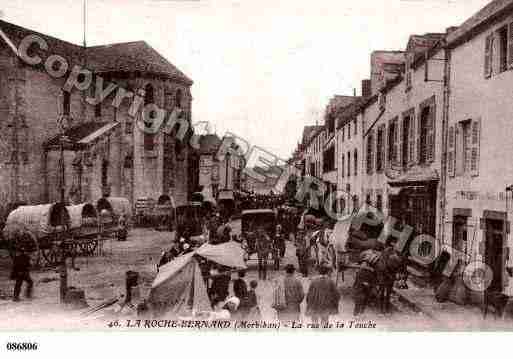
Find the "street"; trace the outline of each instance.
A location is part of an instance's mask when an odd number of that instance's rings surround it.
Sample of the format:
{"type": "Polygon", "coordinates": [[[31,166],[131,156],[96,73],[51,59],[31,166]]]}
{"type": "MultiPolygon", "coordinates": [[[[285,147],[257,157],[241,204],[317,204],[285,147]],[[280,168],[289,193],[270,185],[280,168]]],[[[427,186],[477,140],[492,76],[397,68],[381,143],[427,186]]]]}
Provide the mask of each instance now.
{"type": "MultiPolygon", "coordinates": [[[[125,283],[125,272],[129,270],[140,272],[140,298],[146,298],[156,273],[156,263],[162,251],[170,245],[174,237],[174,233],[137,228],[132,230],[126,242],[109,241],[104,244],[102,256],[76,258],[77,270],[69,269],[68,285],[85,290],[86,300],[91,308],[105,301],[124,293],[125,283]]],[[[0,330],[71,329],[107,329],[107,322],[104,318],[96,320],[79,316],[81,311],[63,309],[59,301],[59,275],[55,269],[42,269],[33,272],[34,288],[34,298],[14,303],[11,298],[13,283],[8,277],[10,270],[10,259],[4,251],[0,254],[0,330]]],[[[345,329],[354,329],[354,323],[375,323],[373,330],[419,330],[477,328],[482,329],[487,328],[490,323],[496,328],[501,325],[500,321],[483,321],[477,312],[472,318],[467,310],[460,313],[445,309],[441,314],[442,321],[417,312],[398,300],[397,296],[393,296],[392,301],[394,312],[388,315],[379,314],[374,308],[368,308],[365,314],[356,320],[352,315],[354,305],[351,295],[354,273],[350,270],[345,273],[345,280],[338,283],[341,296],[339,307],[339,315],[331,317],[330,323],[345,323],[345,329]],[[347,328],[353,320],[353,328],[347,328]]],[[[283,270],[278,271],[270,270],[267,281],[259,281],[256,291],[263,320],[272,321],[277,320],[275,312],[271,307],[273,280],[284,274],[283,270]]],[[[289,240],[281,269],[289,262],[297,266],[294,245],[289,240]]],[[[248,263],[246,282],[258,278],[256,258],[252,256],[248,263]]],[[[306,293],[311,277],[316,274],[311,273],[310,278],[301,278],[306,293]]],[[[309,319],[302,314],[301,319],[305,326],[309,323],[309,319]]],[[[301,306],[303,314],[307,308],[304,300],[301,306]]],[[[233,228],[237,227],[239,223],[232,223],[233,228]]],[[[505,322],[503,328],[509,328],[505,322]]]]}

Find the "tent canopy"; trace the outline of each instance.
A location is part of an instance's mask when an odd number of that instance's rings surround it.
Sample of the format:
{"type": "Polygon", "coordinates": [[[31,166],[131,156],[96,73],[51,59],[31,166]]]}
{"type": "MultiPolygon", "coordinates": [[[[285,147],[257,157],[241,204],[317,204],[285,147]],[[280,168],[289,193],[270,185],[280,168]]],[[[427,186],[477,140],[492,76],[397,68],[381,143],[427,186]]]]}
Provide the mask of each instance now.
{"type": "Polygon", "coordinates": [[[243,259],[244,252],[239,244],[232,241],[224,243],[215,245],[206,243],[195,251],[194,253],[207,259],[228,267],[238,268],[243,269],[247,268],[245,263],[243,259]]]}

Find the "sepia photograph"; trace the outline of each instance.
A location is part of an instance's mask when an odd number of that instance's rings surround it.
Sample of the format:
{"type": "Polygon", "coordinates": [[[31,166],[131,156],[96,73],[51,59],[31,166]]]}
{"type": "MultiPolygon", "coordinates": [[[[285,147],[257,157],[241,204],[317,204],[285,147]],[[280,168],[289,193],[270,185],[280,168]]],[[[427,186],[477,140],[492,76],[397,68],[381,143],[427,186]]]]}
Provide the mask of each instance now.
{"type": "Polygon", "coordinates": [[[513,262],[511,226],[513,210],[513,138],[513,0],[362,0],[358,1],[148,0],[2,0],[0,7],[0,334],[10,334],[1,344],[5,353],[39,351],[40,342],[15,338],[30,331],[61,332],[104,333],[106,337],[142,332],[195,335],[201,332],[253,335],[260,332],[296,337],[321,333],[444,332],[501,332],[513,330],[513,262]]]}

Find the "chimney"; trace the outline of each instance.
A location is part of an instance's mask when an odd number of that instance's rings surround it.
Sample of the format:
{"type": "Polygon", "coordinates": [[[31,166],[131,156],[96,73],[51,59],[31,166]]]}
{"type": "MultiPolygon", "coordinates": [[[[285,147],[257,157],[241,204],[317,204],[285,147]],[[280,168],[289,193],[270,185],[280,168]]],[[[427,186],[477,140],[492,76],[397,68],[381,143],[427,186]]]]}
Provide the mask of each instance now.
{"type": "Polygon", "coordinates": [[[372,90],[371,89],[371,80],[369,79],[365,79],[361,81],[362,91],[362,97],[365,98],[370,97],[371,95],[372,90]]]}

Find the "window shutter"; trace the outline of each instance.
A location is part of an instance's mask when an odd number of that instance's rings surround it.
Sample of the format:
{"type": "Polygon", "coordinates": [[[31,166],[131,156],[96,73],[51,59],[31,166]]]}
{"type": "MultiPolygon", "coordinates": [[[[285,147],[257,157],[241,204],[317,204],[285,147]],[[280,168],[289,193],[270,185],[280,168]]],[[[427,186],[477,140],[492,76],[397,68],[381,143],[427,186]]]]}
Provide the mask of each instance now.
{"type": "Polygon", "coordinates": [[[491,57],[491,53],[492,49],[491,50],[492,42],[492,36],[494,35],[489,35],[485,40],[485,48],[484,69],[484,74],[485,78],[489,78],[491,75],[491,68],[492,70],[491,61],[492,61],[491,57]]]}
{"type": "Polygon", "coordinates": [[[471,126],[471,166],[470,171],[472,176],[479,176],[479,168],[480,146],[480,138],[481,122],[480,118],[479,118],[472,121],[471,126]]]}
{"type": "Polygon", "coordinates": [[[410,141],[409,144],[408,163],[409,165],[413,165],[416,161],[415,154],[416,153],[415,148],[416,142],[415,129],[416,119],[414,114],[412,113],[411,117],[410,118],[410,126],[409,130],[410,132],[409,137],[410,141]]]}
{"type": "Polygon", "coordinates": [[[509,67],[513,67],[513,22],[511,22],[508,27],[508,61],[509,67]]]}
{"type": "Polygon", "coordinates": [[[436,146],[435,145],[436,123],[436,105],[437,104],[433,103],[430,108],[428,123],[428,127],[427,150],[427,162],[433,162],[435,157],[435,150],[436,146]]]}
{"type": "Polygon", "coordinates": [[[403,136],[403,130],[404,118],[401,120],[397,119],[397,130],[396,128],[398,138],[397,142],[396,161],[395,165],[399,167],[403,166],[402,165],[402,150],[403,144],[402,146],[403,136]]]}
{"type": "Polygon", "coordinates": [[[455,161],[456,135],[455,126],[450,126],[448,132],[448,143],[447,164],[447,168],[448,174],[451,178],[455,176],[455,161]]]}

